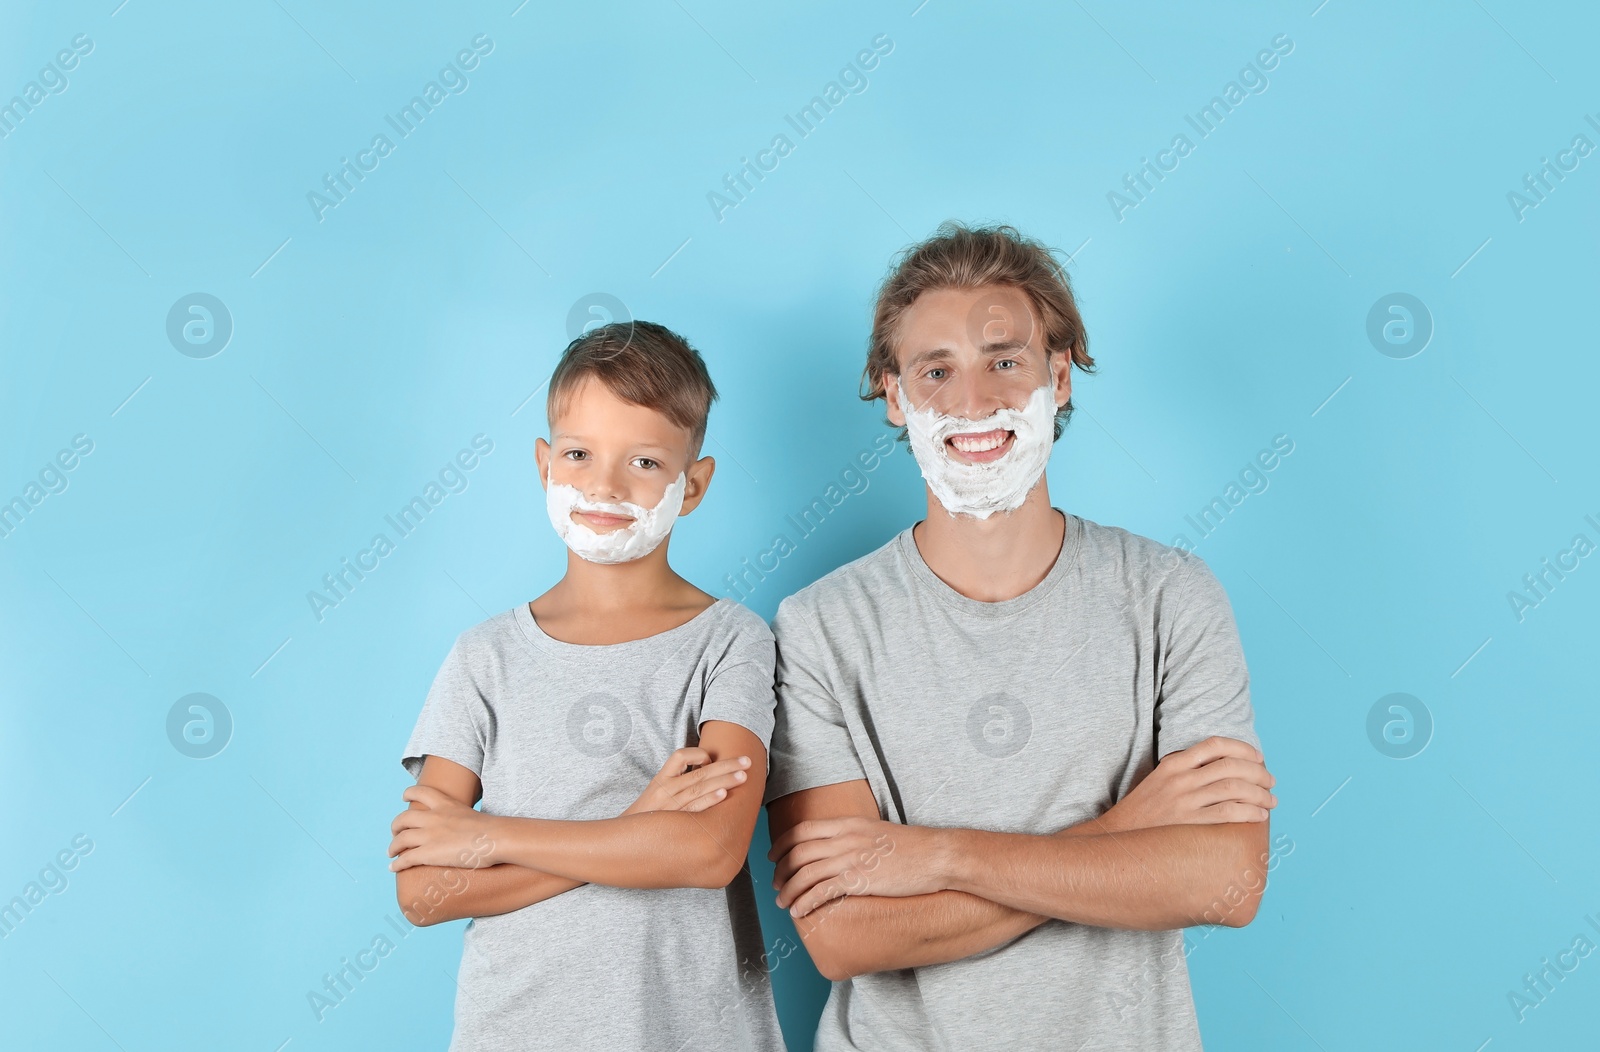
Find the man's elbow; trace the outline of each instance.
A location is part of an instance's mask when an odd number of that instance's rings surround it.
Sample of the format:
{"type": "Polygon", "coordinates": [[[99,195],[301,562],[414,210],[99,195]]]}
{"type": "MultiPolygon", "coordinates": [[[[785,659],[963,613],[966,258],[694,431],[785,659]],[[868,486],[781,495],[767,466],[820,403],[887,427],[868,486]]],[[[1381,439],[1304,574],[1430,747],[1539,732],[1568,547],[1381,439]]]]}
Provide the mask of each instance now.
{"type": "Polygon", "coordinates": [[[1239,823],[1231,829],[1236,849],[1220,877],[1212,900],[1203,906],[1202,923],[1215,924],[1241,929],[1254,920],[1264,894],[1271,855],[1264,847],[1268,833],[1266,823],[1239,823]]]}
{"type": "Polygon", "coordinates": [[[840,912],[849,908],[850,900],[846,897],[827,902],[793,923],[815,968],[823,977],[835,982],[849,980],[876,970],[870,963],[851,953],[854,945],[847,937],[840,912]]]}

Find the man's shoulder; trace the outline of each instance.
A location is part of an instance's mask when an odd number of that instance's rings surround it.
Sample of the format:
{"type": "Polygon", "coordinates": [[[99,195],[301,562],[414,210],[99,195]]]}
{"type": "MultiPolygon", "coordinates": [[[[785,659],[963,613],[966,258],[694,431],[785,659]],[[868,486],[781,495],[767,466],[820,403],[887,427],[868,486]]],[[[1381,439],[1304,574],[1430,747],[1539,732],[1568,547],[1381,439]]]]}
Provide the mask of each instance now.
{"type": "Polygon", "coordinates": [[[904,591],[907,585],[904,563],[899,548],[909,526],[876,549],[839,567],[782,600],[773,622],[773,630],[781,639],[786,625],[798,618],[814,623],[830,621],[851,612],[861,614],[873,609],[886,598],[904,591]]]}
{"type": "Polygon", "coordinates": [[[1119,526],[1107,525],[1076,515],[1081,526],[1082,536],[1078,561],[1087,573],[1104,574],[1121,581],[1130,591],[1155,592],[1180,583],[1198,567],[1205,566],[1204,560],[1189,549],[1166,544],[1119,526]]]}

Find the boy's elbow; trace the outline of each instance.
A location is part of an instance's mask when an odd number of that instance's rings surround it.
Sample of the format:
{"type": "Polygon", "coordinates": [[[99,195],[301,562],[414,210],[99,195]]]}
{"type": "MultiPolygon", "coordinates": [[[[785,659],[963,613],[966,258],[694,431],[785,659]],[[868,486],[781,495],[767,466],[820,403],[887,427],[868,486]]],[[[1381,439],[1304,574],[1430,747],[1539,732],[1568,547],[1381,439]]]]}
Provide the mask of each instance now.
{"type": "Polygon", "coordinates": [[[424,875],[420,869],[410,868],[396,873],[396,899],[403,916],[414,926],[429,926],[444,919],[426,903],[424,893],[424,881],[418,878],[424,875]]]}
{"type": "Polygon", "coordinates": [[[734,856],[719,846],[714,846],[714,850],[707,851],[695,868],[699,877],[692,886],[713,890],[725,888],[734,881],[741,872],[745,870],[747,864],[745,859],[734,856]]]}

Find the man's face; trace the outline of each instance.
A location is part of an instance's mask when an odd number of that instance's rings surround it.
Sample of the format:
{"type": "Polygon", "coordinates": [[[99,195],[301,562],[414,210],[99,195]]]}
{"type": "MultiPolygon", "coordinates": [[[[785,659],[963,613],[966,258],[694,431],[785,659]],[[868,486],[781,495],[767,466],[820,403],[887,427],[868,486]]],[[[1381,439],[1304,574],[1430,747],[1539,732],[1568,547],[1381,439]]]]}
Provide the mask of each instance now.
{"type": "MultiPolygon", "coordinates": [[[[1070,355],[1058,354],[1047,359],[1043,342],[1043,327],[1025,292],[1010,286],[986,286],[975,289],[939,289],[922,294],[902,316],[898,334],[897,357],[901,373],[885,375],[889,422],[904,427],[905,420],[897,399],[896,381],[903,383],[908,402],[915,411],[931,408],[940,413],[964,419],[979,420],[1002,408],[1023,409],[1033,391],[1047,384],[1054,385],[1056,405],[1064,404],[1070,396],[1070,355]]],[[[945,439],[946,450],[955,460],[985,464],[1003,457],[1011,450],[1014,434],[1004,429],[979,433],[958,433],[945,439]]]]}
{"type": "MultiPolygon", "coordinates": [[[[626,502],[650,509],[660,502],[667,487],[684,471],[692,476],[709,475],[709,458],[702,458],[703,469],[690,461],[690,434],[657,410],[623,401],[595,377],[586,377],[572,390],[558,416],[551,421],[551,439],[547,446],[541,439],[536,444],[542,482],[548,470],[550,483],[572,485],[590,502],[619,504],[626,502]]],[[[631,517],[573,510],[571,519],[599,534],[630,525],[631,517]]],[[[685,514],[707,479],[694,478],[685,496],[685,514]]]]}

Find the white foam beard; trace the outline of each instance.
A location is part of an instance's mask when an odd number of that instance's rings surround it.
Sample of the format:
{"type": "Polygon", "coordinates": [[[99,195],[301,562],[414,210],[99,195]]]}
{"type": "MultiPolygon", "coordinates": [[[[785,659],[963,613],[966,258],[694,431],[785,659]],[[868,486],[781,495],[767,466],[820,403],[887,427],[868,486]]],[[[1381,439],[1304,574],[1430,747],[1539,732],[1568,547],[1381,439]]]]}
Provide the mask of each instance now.
{"type": "Polygon", "coordinates": [[[943,507],[953,515],[968,515],[982,520],[997,512],[1009,512],[1020,506],[1044,472],[1054,442],[1054,419],[1057,411],[1053,384],[1048,383],[1034,390],[1022,410],[1005,407],[978,421],[953,417],[930,408],[918,411],[910,407],[902,382],[897,384],[897,396],[906,421],[911,448],[926,482],[943,507]],[[955,459],[946,446],[946,439],[955,434],[984,432],[997,429],[1010,430],[1014,436],[1010,450],[996,462],[973,463],[955,459]]]}
{"type": "Polygon", "coordinates": [[[669,534],[681,509],[687,478],[683,472],[666,489],[657,505],[648,509],[630,502],[606,503],[588,501],[575,486],[551,483],[547,469],[546,502],[548,515],[552,525],[569,549],[587,561],[602,564],[615,564],[635,560],[651,553],[669,534]],[[632,517],[633,522],[602,534],[572,519],[573,510],[632,517]]]}

